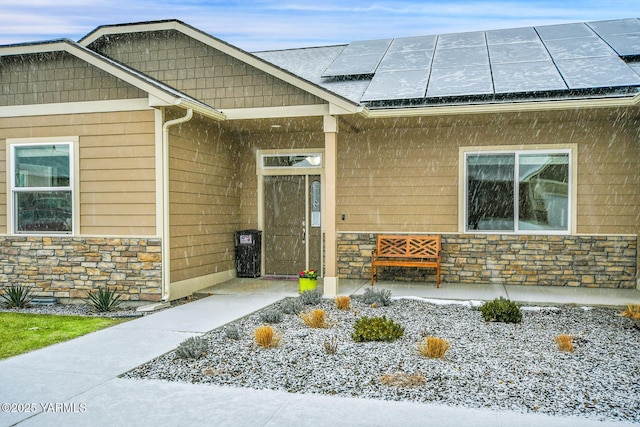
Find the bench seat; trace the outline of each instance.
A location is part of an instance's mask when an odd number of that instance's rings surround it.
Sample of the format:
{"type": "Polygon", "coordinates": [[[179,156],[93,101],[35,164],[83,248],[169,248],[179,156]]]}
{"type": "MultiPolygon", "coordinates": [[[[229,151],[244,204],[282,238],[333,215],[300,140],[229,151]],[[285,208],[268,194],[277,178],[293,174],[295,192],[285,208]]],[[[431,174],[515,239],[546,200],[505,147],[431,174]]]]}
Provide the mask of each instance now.
{"type": "Polygon", "coordinates": [[[438,288],[440,287],[441,273],[440,262],[441,264],[441,236],[415,235],[377,235],[376,249],[372,252],[371,277],[371,286],[377,279],[377,267],[404,267],[427,268],[435,268],[437,277],[436,279],[438,288]]]}

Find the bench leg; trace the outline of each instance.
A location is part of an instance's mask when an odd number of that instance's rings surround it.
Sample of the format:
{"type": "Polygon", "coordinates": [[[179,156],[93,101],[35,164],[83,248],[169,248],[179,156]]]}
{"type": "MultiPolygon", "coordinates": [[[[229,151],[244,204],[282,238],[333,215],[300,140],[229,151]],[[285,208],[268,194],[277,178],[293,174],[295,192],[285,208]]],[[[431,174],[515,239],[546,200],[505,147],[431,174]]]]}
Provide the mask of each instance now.
{"type": "Polygon", "coordinates": [[[375,277],[376,273],[376,270],[374,266],[372,266],[371,269],[371,286],[375,285],[374,284],[375,277]]]}
{"type": "Polygon", "coordinates": [[[437,272],[437,288],[440,288],[441,276],[440,268],[439,266],[436,268],[437,272]]]}

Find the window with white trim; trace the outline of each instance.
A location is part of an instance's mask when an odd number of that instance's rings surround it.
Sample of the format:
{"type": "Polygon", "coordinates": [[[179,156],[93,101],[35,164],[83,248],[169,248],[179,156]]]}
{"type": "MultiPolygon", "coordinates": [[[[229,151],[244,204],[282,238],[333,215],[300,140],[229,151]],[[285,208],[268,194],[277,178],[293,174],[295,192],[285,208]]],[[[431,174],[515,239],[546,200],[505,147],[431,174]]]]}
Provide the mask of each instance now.
{"type": "Polygon", "coordinates": [[[54,233],[71,234],[73,227],[73,176],[72,143],[54,143],[20,144],[11,145],[11,161],[12,169],[11,184],[13,212],[13,232],[17,234],[31,234],[54,233]]]}
{"type": "Polygon", "coordinates": [[[570,232],[571,206],[571,150],[536,150],[534,151],[486,151],[465,153],[465,231],[470,232],[560,233],[570,232]]]}

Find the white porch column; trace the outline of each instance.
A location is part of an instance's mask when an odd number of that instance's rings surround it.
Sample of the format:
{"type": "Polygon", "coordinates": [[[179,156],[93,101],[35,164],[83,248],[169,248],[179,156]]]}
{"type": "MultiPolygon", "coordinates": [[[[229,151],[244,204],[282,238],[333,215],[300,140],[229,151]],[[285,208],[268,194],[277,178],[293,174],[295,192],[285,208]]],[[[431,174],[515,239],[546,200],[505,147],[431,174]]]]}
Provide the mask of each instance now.
{"type": "Polygon", "coordinates": [[[325,157],[324,161],[325,181],[326,186],[325,191],[325,257],[324,290],[324,296],[329,297],[338,295],[337,258],[336,213],[337,173],[337,143],[338,125],[336,117],[332,116],[324,116],[325,148],[325,157]]]}

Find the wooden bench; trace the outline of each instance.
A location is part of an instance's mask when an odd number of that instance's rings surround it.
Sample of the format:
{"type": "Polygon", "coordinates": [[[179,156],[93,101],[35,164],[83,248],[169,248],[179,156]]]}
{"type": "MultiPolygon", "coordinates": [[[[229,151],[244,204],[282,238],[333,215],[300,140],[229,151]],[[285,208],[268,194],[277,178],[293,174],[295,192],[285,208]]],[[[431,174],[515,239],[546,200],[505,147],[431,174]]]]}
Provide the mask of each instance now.
{"type": "Polygon", "coordinates": [[[372,252],[371,275],[371,286],[377,278],[377,267],[402,267],[435,268],[437,275],[437,287],[440,288],[441,236],[413,235],[378,235],[377,240],[376,249],[372,252]]]}

